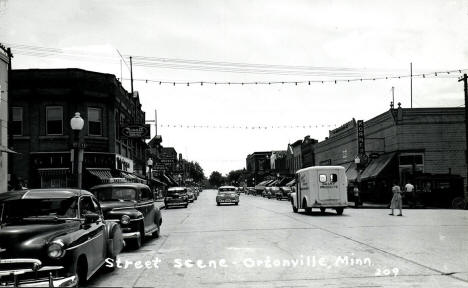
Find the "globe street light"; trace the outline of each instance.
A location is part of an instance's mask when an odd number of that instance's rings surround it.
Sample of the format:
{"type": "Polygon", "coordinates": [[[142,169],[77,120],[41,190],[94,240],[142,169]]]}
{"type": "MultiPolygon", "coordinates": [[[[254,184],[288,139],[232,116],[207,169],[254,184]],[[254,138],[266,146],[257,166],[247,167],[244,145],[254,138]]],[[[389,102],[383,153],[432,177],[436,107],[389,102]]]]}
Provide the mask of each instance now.
{"type": "Polygon", "coordinates": [[[76,112],[74,117],[70,121],[70,125],[72,129],[74,134],[73,151],[73,156],[72,160],[74,168],[76,164],[77,181],[77,185],[78,189],[82,189],[82,173],[83,151],[83,145],[80,145],[79,133],[83,129],[84,121],[79,112],[76,112]]]}

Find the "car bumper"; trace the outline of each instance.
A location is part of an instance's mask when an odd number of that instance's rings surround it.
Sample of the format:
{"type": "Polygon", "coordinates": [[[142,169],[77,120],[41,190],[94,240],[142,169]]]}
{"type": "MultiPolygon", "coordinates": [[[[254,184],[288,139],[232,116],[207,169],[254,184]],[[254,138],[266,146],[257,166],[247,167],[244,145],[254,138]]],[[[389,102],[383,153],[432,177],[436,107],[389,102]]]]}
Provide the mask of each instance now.
{"type": "Polygon", "coordinates": [[[15,285],[14,283],[9,283],[5,286],[3,285],[0,287],[76,287],[77,285],[78,279],[75,275],[73,276],[62,278],[55,278],[57,279],[52,278],[47,280],[33,281],[24,281],[20,282],[15,285]]]}
{"type": "Polygon", "coordinates": [[[186,201],[177,201],[165,202],[165,206],[181,206],[186,205],[190,202],[188,200],[186,201]]]}
{"type": "Polygon", "coordinates": [[[129,232],[125,233],[122,233],[123,238],[124,240],[129,239],[136,239],[140,237],[141,237],[141,233],[139,232],[129,232]]]}

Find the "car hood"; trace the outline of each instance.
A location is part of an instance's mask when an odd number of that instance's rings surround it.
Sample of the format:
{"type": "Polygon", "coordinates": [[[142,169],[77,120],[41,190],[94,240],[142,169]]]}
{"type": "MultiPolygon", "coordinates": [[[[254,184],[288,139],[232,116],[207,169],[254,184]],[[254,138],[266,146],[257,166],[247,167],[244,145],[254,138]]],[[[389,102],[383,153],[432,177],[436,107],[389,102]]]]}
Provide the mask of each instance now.
{"type": "Polygon", "coordinates": [[[81,224],[79,221],[69,221],[62,223],[49,222],[47,223],[16,225],[6,225],[0,228],[0,248],[6,249],[6,253],[1,253],[2,257],[8,256],[17,257],[26,256],[30,258],[35,255],[39,257],[43,247],[53,239],[58,236],[67,234],[77,230],[81,224]]]}
{"type": "Polygon", "coordinates": [[[135,203],[127,201],[106,201],[104,202],[100,202],[100,205],[104,213],[105,214],[110,211],[114,209],[121,209],[130,208],[130,209],[135,207],[135,203]]]}

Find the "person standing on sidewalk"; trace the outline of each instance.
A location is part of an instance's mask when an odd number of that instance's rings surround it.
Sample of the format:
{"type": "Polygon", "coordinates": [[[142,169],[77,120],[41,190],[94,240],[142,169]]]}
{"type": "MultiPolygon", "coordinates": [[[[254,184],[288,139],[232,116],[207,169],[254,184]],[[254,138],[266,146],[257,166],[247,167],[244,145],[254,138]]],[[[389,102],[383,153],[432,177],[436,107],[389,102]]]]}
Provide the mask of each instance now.
{"type": "Polygon", "coordinates": [[[399,209],[400,211],[401,212],[397,215],[399,216],[403,216],[402,213],[402,198],[401,194],[402,192],[400,186],[399,186],[397,181],[395,181],[393,186],[392,189],[393,196],[391,202],[390,209],[391,207],[391,213],[388,215],[394,215],[394,209],[399,209]]]}
{"type": "Polygon", "coordinates": [[[353,191],[355,203],[355,208],[358,208],[360,204],[360,193],[358,184],[357,181],[354,185],[353,191]]]}

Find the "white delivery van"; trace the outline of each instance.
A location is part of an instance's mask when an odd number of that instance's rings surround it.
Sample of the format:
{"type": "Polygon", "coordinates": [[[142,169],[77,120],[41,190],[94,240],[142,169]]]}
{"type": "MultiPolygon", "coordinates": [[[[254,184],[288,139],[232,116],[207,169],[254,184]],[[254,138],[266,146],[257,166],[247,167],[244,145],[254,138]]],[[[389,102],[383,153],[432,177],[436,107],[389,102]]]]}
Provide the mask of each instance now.
{"type": "Polygon", "coordinates": [[[299,209],[304,209],[306,213],[310,214],[313,208],[319,208],[323,214],[327,208],[335,209],[338,215],[342,214],[344,208],[348,206],[347,199],[347,178],[345,172],[345,168],[341,166],[315,166],[302,169],[296,172],[296,176],[295,193],[291,193],[291,201],[293,210],[296,214],[299,209]]]}

